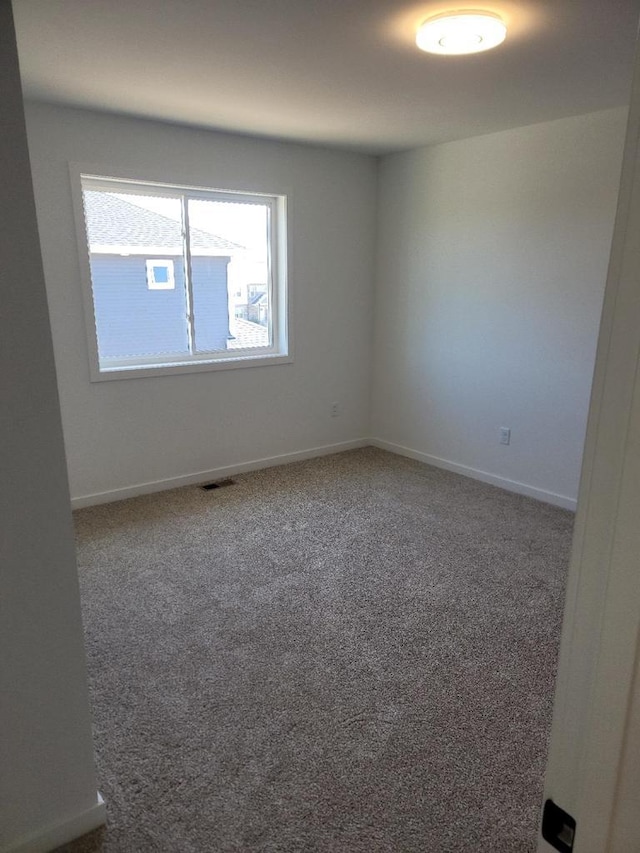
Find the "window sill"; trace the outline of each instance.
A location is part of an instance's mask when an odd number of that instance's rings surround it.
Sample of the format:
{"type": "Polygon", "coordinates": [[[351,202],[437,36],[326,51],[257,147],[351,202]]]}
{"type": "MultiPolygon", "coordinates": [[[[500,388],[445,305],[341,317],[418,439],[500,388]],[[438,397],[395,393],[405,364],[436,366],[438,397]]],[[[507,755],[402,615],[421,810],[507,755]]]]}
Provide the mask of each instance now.
{"type": "Polygon", "coordinates": [[[292,363],[293,359],[292,354],[268,354],[261,356],[251,355],[212,361],[203,360],[178,363],[126,366],[100,367],[92,367],[91,374],[91,382],[95,382],[144,378],[190,373],[208,372],[241,368],[251,368],[292,363]]]}

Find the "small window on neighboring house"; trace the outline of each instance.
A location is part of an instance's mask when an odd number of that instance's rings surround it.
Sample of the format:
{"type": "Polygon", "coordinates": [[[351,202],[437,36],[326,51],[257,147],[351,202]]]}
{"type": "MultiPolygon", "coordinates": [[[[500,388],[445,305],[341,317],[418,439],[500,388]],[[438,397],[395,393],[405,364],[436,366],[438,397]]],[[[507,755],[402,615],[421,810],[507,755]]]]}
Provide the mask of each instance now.
{"type": "Polygon", "coordinates": [[[147,260],[146,265],[147,285],[149,290],[173,290],[175,286],[173,260],[147,260]]]}
{"type": "Polygon", "coordinates": [[[72,170],[78,215],[92,379],[126,378],[161,373],[248,366],[289,361],[286,267],[286,200],[285,196],[188,187],[85,174],[80,169],[72,170]],[[252,298],[257,288],[263,295],[259,307],[252,298]]]}

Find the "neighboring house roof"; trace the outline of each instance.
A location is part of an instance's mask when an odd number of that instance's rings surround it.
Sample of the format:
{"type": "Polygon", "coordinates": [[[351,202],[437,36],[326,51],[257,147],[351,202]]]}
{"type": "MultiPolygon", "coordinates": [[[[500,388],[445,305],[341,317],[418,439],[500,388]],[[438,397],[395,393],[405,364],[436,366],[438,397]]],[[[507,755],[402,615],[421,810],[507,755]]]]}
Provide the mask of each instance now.
{"type": "MultiPolygon", "coordinates": [[[[91,253],[144,254],[151,255],[182,254],[182,231],[180,222],[130,202],[111,192],[85,190],[83,194],[85,215],[90,249],[91,253]]],[[[211,233],[192,227],[190,231],[192,255],[229,256],[245,248],[244,247],[211,233]]]]}
{"type": "Polygon", "coordinates": [[[269,345],[269,332],[267,328],[254,322],[249,321],[241,318],[235,318],[235,330],[234,337],[228,341],[227,346],[229,350],[234,350],[257,347],[265,347],[269,345]]]}

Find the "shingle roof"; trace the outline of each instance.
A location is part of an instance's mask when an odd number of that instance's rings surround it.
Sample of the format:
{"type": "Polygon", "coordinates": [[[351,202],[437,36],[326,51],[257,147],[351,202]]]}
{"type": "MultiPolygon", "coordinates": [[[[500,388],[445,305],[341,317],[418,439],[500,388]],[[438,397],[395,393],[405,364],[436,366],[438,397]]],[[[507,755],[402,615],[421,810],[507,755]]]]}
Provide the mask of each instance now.
{"type": "MultiPolygon", "coordinates": [[[[161,249],[168,254],[182,254],[181,223],[170,218],[127,201],[112,192],[85,190],[83,194],[86,224],[90,246],[100,246],[104,252],[106,247],[134,247],[143,250],[152,248],[156,252],[161,249]]],[[[192,252],[198,254],[199,249],[210,255],[228,255],[245,247],[213,234],[191,227],[190,231],[192,252]]]]}
{"type": "Polygon", "coordinates": [[[240,318],[235,318],[235,336],[228,341],[228,349],[233,350],[260,347],[265,347],[269,345],[269,332],[267,328],[257,323],[240,318]]]}

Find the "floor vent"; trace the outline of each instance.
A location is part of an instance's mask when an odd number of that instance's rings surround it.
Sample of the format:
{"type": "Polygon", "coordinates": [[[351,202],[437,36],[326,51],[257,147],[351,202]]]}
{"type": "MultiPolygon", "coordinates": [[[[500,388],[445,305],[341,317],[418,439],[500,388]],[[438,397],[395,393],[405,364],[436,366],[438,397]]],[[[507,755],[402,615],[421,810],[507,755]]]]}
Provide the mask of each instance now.
{"type": "Polygon", "coordinates": [[[207,491],[211,490],[225,487],[230,486],[235,484],[234,480],[230,478],[229,478],[205,484],[201,486],[202,489],[207,491]]]}

